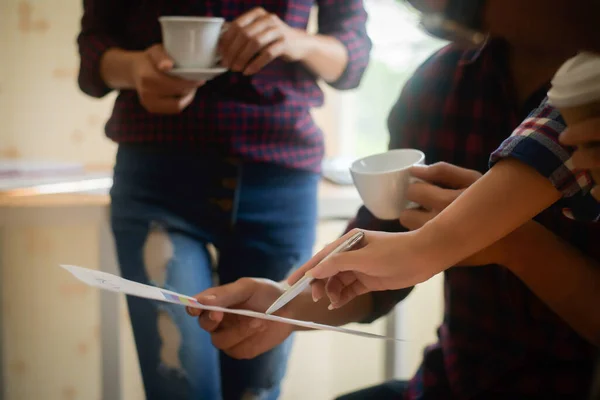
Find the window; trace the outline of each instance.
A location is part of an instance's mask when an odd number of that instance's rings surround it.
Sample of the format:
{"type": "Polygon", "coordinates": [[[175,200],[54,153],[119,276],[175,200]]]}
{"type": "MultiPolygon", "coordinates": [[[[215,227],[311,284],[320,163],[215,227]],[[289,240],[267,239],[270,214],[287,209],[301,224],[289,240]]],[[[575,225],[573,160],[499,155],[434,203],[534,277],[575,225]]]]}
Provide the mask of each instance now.
{"type": "Polygon", "coordinates": [[[364,0],[369,16],[367,29],[373,42],[370,64],[363,78],[361,86],[352,92],[339,92],[325,87],[326,101],[324,108],[315,112],[315,118],[325,133],[327,153],[327,157],[345,157],[352,159],[387,150],[389,136],[386,124],[388,112],[396,101],[403,86],[416,68],[435,51],[442,47],[446,42],[427,35],[418,25],[418,16],[415,11],[395,0],[364,0]]]}

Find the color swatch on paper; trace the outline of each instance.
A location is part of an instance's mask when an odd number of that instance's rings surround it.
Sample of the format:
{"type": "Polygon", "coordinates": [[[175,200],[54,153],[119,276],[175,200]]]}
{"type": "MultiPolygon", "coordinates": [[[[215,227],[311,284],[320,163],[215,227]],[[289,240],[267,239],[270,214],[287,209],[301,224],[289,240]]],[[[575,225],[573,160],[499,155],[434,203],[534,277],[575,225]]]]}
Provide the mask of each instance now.
{"type": "Polygon", "coordinates": [[[162,291],[161,292],[166,300],[176,302],[176,303],[188,306],[196,305],[200,304],[194,299],[193,299],[177,295],[170,293],[162,291]]]}

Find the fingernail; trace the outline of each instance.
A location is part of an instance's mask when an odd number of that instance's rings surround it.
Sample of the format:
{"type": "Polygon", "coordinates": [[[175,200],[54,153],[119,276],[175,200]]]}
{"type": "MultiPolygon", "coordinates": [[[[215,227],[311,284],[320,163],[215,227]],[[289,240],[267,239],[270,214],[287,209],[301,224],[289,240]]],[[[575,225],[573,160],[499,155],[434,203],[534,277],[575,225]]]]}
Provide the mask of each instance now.
{"type": "Polygon", "coordinates": [[[209,316],[208,314],[209,319],[213,321],[217,321],[216,314],[215,316],[214,312],[209,312],[209,316]]]}
{"type": "Polygon", "coordinates": [[[313,278],[312,271],[309,271],[305,273],[305,276],[309,278],[313,278]]]}
{"type": "Polygon", "coordinates": [[[328,307],[328,311],[329,309],[330,311],[335,309],[334,305],[332,304],[331,303],[328,307]]]}
{"type": "Polygon", "coordinates": [[[312,297],[313,302],[315,302],[315,303],[319,301],[319,298],[313,294],[312,297]]]}
{"type": "Polygon", "coordinates": [[[216,296],[214,295],[205,295],[207,296],[203,296],[202,299],[207,300],[215,300],[216,298],[216,296]]]}
{"type": "Polygon", "coordinates": [[[250,320],[249,327],[253,329],[259,329],[257,328],[261,327],[262,323],[261,321],[257,319],[250,320]]]}

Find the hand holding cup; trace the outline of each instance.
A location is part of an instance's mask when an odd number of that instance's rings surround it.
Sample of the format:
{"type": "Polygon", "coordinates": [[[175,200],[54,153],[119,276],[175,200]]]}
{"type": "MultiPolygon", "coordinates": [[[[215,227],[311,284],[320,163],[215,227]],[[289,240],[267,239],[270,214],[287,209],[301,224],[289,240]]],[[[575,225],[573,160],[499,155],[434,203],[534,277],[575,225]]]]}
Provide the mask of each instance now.
{"type": "Polygon", "coordinates": [[[204,82],[197,82],[189,81],[168,75],[166,72],[173,68],[174,63],[170,56],[166,53],[162,45],[157,44],[140,53],[136,53],[132,66],[132,74],[135,88],[138,94],[140,102],[145,109],[151,113],[164,114],[176,114],[180,112],[188,106],[194,98],[197,88],[201,86],[204,82]]]}

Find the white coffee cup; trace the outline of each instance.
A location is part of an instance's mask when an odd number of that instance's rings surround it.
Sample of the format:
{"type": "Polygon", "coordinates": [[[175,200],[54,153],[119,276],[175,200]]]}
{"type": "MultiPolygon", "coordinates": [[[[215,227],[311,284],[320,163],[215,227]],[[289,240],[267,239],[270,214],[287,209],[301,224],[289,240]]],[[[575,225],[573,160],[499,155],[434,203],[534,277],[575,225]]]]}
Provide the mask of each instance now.
{"type": "Polygon", "coordinates": [[[196,68],[201,69],[212,68],[216,66],[218,60],[217,49],[218,43],[223,27],[225,19],[217,17],[194,17],[172,16],[164,16],[159,18],[162,32],[163,45],[167,53],[173,58],[176,68],[196,68]]]}
{"type": "Polygon", "coordinates": [[[389,220],[398,219],[402,211],[408,208],[418,208],[417,204],[410,202],[406,199],[406,194],[409,184],[417,179],[410,176],[408,169],[412,166],[425,163],[425,156],[423,152],[413,149],[396,149],[384,153],[373,155],[357,160],[351,165],[350,170],[354,183],[367,209],[376,217],[383,220],[389,220]]]}

